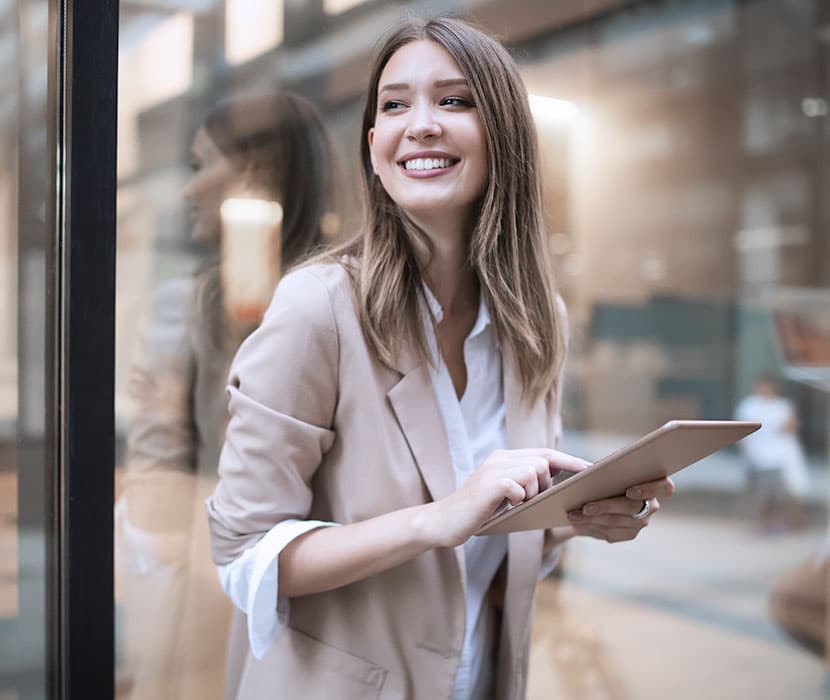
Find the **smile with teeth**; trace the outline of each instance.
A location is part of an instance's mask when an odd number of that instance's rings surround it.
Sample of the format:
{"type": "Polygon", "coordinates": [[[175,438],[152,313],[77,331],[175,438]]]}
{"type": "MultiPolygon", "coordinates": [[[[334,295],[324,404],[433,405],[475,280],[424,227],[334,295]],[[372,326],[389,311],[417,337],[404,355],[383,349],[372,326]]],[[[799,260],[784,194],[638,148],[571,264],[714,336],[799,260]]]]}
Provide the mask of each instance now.
{"type": "Polygon", "coordinates": [[[418,170],[420,171],[442,169],[447,168],[456,163],[457,159],[443,158],[415,158],[404,162],[403,165],[406,170],[418,170]]]}

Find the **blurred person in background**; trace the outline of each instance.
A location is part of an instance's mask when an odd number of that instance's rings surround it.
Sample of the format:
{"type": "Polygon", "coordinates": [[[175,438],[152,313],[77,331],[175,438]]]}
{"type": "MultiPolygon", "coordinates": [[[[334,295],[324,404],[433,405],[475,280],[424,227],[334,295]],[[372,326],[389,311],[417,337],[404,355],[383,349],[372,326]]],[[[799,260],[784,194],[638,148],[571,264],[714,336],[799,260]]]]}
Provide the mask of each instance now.
{"type": "Polygon", "coordinates": [[[129,387],[136,411],[128,432],[123,496],[116,505],[117,562],[125,600],[124,660],[121,675],[123,695],[134,700],[206,700],[223,697],[227,644],[232,607],[220,587],[211,559],[203,500],[214,489],[219,453],[227,422],[226,380],[229,363],[241,342],[258,325],[283,269],[296,263],[321,242],[321,224],[329,181],[330,162],[327,136],[315,108],[301,96],[283,93],[230,99],[211,110],[192,142],[192,174],[183,192],[190,213],[191,235],[209,249],[207,261],[194,277],[167,280],[155,291],[136,346],[129,387]]]}
{"type": "Polygon", "coordinates": [[[779,395],[777,381],[771,374],[763,373],[756,377],[751,394],[740,400],[736,410],[736,419],[760,421],[763,427],[738,443],[747,461],[748,471],[748,489],[752,497],[759,530],[763,533],[772,534],[793,529],[801,529],[806,526],[807,520],[800,502],[809,489],[809,475],[803,450],[797,435],[798,423],[794,407],[789,400],[779,395]]]}
{"type": "Polygon", "coordinates": [[[550,486],[554,474],[584,469],[586,462],[555,450],[561,430],[559,388],[565,352],[566,313],[554,287],[542,218],[537,145],[526,91],[514,61],[499,43],[461,21],[440,18],[406,21],[385,36],[375,53],[363,119],[360,161],[368,202],[368,222],[350,242],[283,277],[261,326],[241,346],[230,371],[230,419],[220,460],[220,482],[207,503],[214,557],[227,593],[247,616],[250,647],[234,697],[243,700],[274,698],[451,698],[458,700],[525,697],[534,586],[555,561],[558,545],[578,534],[615,542],[634,539],[673,488],[668,478],[630,488],[625,496],[590,503],[570,513],[570,526],[481,537],[473,536],[504,502],[517,504],[550,486]]]}

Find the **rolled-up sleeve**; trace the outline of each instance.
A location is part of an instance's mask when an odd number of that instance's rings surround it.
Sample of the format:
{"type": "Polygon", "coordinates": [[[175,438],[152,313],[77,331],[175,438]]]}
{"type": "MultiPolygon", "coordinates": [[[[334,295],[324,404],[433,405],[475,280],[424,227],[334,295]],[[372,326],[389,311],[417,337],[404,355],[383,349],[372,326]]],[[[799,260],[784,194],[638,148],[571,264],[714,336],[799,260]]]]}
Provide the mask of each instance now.
{"type": "Polygon", "coordinates": [[[213,495],[206,502],[213,560],[219,565],[227,565],[251,548],[277,524],[286,520],[307,520],[312,504],[311,480],[335,438],[333,423],[338,391],[339,350],[336,324],[327,287],[315,273],[307,268],[287,275],[281,282],[260,327],[242,344],[231,366],[229,378],[229,422],[219,465],[219,482],[213,495]]]}
{"type": "Polygon", "coordinates": [[[312,520],[285,520],[275,526],[251,548],[228,564],[218,566],[219,579],[224,590],[239,609],[246,613],[249,643],[253,654],[257,659],[262,659],[273,641],[287,622],[290,603],[288,599],[279,596],[278,582],[279,574],[279,554],[292,540],[311,530],[334,525],[334,523],[312,520]]]}

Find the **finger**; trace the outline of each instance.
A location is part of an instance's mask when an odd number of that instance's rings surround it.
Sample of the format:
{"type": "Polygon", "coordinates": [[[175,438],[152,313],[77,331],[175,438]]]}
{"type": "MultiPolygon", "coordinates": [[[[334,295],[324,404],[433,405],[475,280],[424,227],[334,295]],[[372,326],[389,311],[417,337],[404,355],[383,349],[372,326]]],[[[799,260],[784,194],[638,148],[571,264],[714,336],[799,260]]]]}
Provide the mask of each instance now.
{"type": "Polygon", "coordinates": [[[577,511],[569,514],[569,521],[573,524],[583,524],[590,527],[607,528],[615,528],[630,529],[636,532],[646,525],[648,521],[648,517],[641,519],[635,519],[627,515],[608,515],[586,516],[577,511]]]}
{"type": "Polygon", "coordinates": [[[552,485],[553,481],[548,460],[542,456],[537,456],[529,459],[528,463],[532,465],[535,470],[537,483],[537,494],[543,492],[552,485]]]}
{"type": "Polygon", "coordinates": [[[548,461],[550,468],[550,472],[553,476],[564,471],[572,473],[580,472],[590,467],[592,463],[581,458],[556,450],[546,448],[542,450],[542,454],[548,461]]]}
{"type": "Polygon", "coordinates": [[[536,466],[533,463],[522,466],[520,474],[520,482],[524,487],[526,494],[526,499],[530,499],[536,496],[539,492],[539,480],[536,466]]]}
{"type": "Polygon", "coordinates": [[[581,524],[579,525],[574,525],[575,533],[580,536],[586,536],[603,541],[610,542],[609,533],[607,530],[594,526],[581,524]]]}
{"type": "Polygon", "coordinates": [[[540,458],[535,461],[538,484],[538,490],[540,493],[549,488],[552,484],[552,477],[550,471],[549,464],[546,459],[540,458]]]}
{"type": "Polygon", "coordinates": [[[671,478],[666,477],[661,479],[633,486],[626,491],[626,496],[631,499],[647,500],[653,498],[666,498],[672,496],[675,491],[675,485],[671,478]]]}
{"type": "Polygon", "coordinates": [[[541,457],[547,460],[549,464],[551,474],[555,475],[563,471],[576,473],[590,467],[592,463],[588,461],[560,451],[549,448],[523,448],[505,451],[513,456],[532,457],[541,457]]]}
{"type": "Polygon", "coordinates": [[[525,500],[526,494],[524,487],[516,481],[508,477],[504,477],[499,480],[498,484],[503,498],[507,499],[511,506],[515,506],[521,503],[525,500]]]}
{"type": "Polygon", "coordinates": [[[606,528],[594,526],[579,526],[574,528],[577,535],[584,535],[610,543],[614,543],[633,540],[640,530],[629,530],[625,528],[606,528]]]}
{"type": "Polygon", "coordinates": [[[582,514],[586,516],[611,515],[619,515],[626,516],[630,518],[642,511],[644,499],[632,499],[622,496],[586,503],[582,508],[582,514]]]}
{"type": "Polygon", "coordinates": [[[519,484],[525,491],[525,499],[529,499],[534,497],[540,492],[540,486],[538,472],[538,460],[526,459],[512,466],[507,470],[505,475],[519,484]]]}

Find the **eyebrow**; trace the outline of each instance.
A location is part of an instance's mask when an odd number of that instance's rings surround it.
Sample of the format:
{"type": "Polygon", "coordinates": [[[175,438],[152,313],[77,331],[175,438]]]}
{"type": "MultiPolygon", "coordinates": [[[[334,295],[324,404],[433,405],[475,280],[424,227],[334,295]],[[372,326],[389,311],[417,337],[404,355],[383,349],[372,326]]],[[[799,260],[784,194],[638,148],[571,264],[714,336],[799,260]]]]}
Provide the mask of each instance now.
{"type": "MultiPolygon", "coordinates": [[[[460,85],[467,86],[468,82],[465,78],[453,78],[451,79],[447,79],[435,81],[434,87],[444,87],[460,85]]],[[[380,94],[384,92],[398,90],[409,89],[410,85],[407,83],[391,83],[383,86],[378,92],[380,94]]]]}

